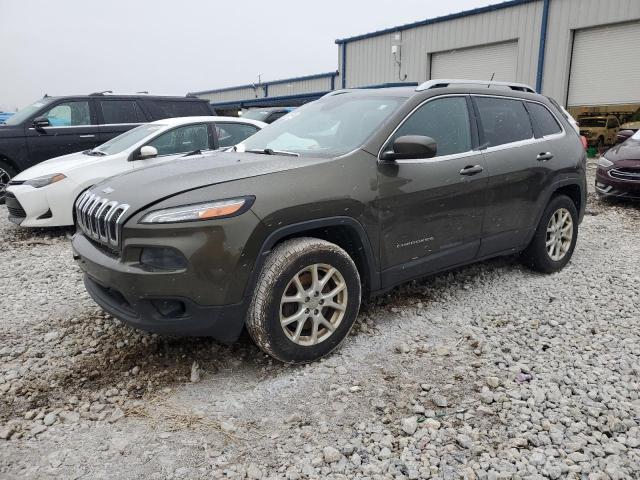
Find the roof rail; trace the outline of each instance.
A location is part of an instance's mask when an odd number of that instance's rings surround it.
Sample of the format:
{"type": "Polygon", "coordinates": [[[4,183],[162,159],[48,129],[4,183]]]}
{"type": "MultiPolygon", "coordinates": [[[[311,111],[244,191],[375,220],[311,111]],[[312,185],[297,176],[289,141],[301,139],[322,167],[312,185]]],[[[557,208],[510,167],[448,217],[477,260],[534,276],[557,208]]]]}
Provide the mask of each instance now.
{"type": "Polygon", "coordinates": [[[98,92],[94,92],[89,95],[91,96],[101,96],[107,94],[113,94],[113,91],[109,90],[105,90],[105,91],[98,92]]]}
{"type": "Polygon", "coordinates": [[[419,85],[416,89],[416,91],[422,91],[437,88],[447,87],[453,85],[480,85],[490,87],[494,86],[510,88],[512,90],[532,93],[536,93],[534,89],[530,86],[525,84],[512,82],[481,80],[457,79],[433,79],[419,85]]]}

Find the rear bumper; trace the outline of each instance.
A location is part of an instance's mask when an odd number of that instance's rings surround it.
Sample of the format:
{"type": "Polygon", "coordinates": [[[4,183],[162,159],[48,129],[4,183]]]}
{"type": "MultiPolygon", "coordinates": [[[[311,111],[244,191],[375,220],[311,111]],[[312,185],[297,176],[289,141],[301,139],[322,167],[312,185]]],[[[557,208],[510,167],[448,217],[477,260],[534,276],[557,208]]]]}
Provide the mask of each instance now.
{"type": "Polygon", "coordinates": [[[72,244],[75,259],[84,273],[84,281],[86,289],[95,302],[114,317],[135,328],[155,333],[182,336],[210,336],[224,343],[232,343],[241,335],[248,303],[245,298],[239,304],[219,305],[202,305],[194,298],[172,294],[168,288],[184,281],[184,272],[151,272],[122,263],[93,246],[87,238],[81,235],[75,235],[72,244]],[[165,291],[156,287],[159,282],[166,287],[165,291]]]}

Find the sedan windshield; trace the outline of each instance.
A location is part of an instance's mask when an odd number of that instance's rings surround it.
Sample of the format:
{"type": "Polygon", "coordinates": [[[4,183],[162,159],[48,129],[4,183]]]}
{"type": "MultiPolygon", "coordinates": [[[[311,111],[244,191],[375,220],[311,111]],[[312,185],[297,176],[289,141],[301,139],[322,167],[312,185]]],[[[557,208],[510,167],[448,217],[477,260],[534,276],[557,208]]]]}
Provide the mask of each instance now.
{"type": "Polygon", "coordinates": [[[118,136],[93,149],[106,155],[112,155],[120,153],[136,144],[162,129],[167,125],[162,124],[150,124],[146,125],[142,125],[132,129],[118,136]]]}
{"type": "Polygon", "coordinates": [[[19,125],[21,124],[39,110],[50,102],[53,98],[43,98],[32,104],[19,110],[19,111],[7,119],[5,122],[6,125],[19,125]]]}
{"type": "Polygon", "coordinates": [[[367,96],[359,94],[344,93],[326,97],[306,105],[282,117],[279,121],[260,131],[246,140],[238,150],[269,152],[285,151],[310,156],[338,156],[349,152],[361,146],[405,99],[400,97],[367,96]]]}

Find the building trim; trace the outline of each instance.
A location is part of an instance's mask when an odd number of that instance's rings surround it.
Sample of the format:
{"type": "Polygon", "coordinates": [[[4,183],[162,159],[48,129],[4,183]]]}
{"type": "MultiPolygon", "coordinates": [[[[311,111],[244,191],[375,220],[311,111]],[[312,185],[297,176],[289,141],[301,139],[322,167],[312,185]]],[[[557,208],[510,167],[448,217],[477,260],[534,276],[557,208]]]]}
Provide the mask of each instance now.
{"type": "Polygon", "coordinates": [[[540,38],[537,67],[536,86],[536,90],[538,93],[542,93],[543,79],[544,67],[546,44],[548,24],[550,4],[550,0],[544,0],[542,16],[540,38]]]}
{"type": "Polygon", "coordinates": [[[346,55],[347,53],[346,42],[341,45],[342,54],[341,69],[340,76],[341,74],[341,85],[344,90],[346,87],[346,55]]]}
{"type": "Polygon", "coordinates": [[[219,93],[236,90],[261,87],[265,87],[268,92],[268,86],[308,80],[320,79],[323,78],[333,78],[339,74],[336,70],[332,72],[329,72],[304,76],[269,81],[258,84],[248,84],[202,91],[190,92],[189,95],[201,95],[206,94],[219,93]]]}
{"type": "Polygon", "coordinates": [[[378,36],[402,31],[422,26],[443,22],[475,15],[499,10],[529,3],[540,1],[541,0],[509,0],[498,4],[486,6],[451,14],[419,21],[376,31],[355,36],[335,40],[335,44],[344,44],[348,42],[370,38],[378,36]]]}

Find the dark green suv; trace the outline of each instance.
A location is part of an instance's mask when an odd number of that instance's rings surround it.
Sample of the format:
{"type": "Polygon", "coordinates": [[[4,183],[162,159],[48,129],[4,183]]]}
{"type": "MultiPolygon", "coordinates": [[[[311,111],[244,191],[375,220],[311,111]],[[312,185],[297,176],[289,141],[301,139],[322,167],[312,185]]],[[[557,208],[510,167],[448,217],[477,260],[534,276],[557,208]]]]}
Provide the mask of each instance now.
{"type": "Polygon", "coordinates": [[[296,110],[229,151],[204,155],[139,170],[106,180],[87,191],[76,203],[78,232],[73,239],[74,254],[84,272],[87,291],[107,311],[131,326],[159,333],[212,336],[223,342],[234,342],[245,327],[256,343],[267,353],[285,362],[305,362],[320,358],[338,347],[353,326],[362,297],[388,290],[399,283],[483,259],[520,252],[525,262],[537,271],[552,272],[561,269],[571,259],[585,205],[585,153],[578,135],[553,101],[517,84],[483,83],[482,88],[470,81],[427,82],[419,87],[337,91],[296,110]]]}

